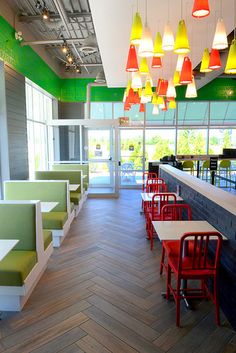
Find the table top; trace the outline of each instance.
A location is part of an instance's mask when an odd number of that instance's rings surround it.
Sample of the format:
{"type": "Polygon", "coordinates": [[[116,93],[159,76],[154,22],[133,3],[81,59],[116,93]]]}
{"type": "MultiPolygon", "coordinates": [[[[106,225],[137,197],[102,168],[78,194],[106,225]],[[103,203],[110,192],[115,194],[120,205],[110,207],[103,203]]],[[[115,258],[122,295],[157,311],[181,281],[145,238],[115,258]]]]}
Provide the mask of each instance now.
{"type": "Polygon", "coordinates": [[[59,203],[60,202],[41,202],[41,211],[44,212],[49,212],[53,210],[59,203]]]}
{"type": "Polygon", "coordinates": [[[69,191],[75,191],[79,188],[80,184],[70,184],[69,187],[69,191]]]}
{"type": "MultiPolygon", "coordinates": [[[[149,202],[152,201],[153,194],[154,195],[158,195],[158,193],[141,193],[142,200],[145,202],[149,202]]],[[[166,192],[163,194],[174,194],[176,197],[178,202],[179,201],[183,201],[183,198],[177,195],[176,193],[172,192],[166,192]]]]}
{"type": "Polygon", "coordinates": [[[19,241],[20,240],[12,239],[0,239],[0,261],[10,252],[19,241]]]}
{"type": "MultiPolygon", "coordinates": [[[[206,221],[152,221],[154,228],[157,233],[160,240],[178,240],[184,233],[189,232],[198,232],[219,231],[211,225],[211,224],[206,221]]],[[[222,235],[224,240],[228,239],[226,237],[222,235]]]]}

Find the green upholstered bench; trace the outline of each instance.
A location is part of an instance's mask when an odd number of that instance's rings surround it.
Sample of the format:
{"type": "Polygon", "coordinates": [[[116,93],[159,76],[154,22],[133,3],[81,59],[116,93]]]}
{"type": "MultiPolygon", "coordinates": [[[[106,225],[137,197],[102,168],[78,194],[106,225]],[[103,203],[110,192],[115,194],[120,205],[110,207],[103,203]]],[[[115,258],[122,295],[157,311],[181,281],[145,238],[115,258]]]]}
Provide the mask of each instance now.
{"type": "Polygon", "coordinates": [[[49,243],[49,239],[47,239],[47,251],[44,250],[44,239],[42,227],[42,216],[40,206],[40,202],[36,201],[0,201],[0,239],[17,239],[18,241],[13,250],[8,253],[0,262],[0,311],[20,311],[26,302],[29,296],[46,268],[49,257],[53,248],[49,243]]]}
{"type": "Polygon", "coordinates": [[[78,184],[79,186],[76,191],[74,191],[70,192],[70,201],[74,203],[75,207],[75,214],[78,215],[83,203],[86,198],[85,196],[86,196],[83,192],[83,184],[82,171],[80,170],[57,170],[55,171],[36,171],[35,174],[35,179],[38,180],[68,180],[70,184],[78,184]],[[79,198],[79,193],[81,196],[80,200],[79,198]]]}
{"type": "Polygon", "coordinates": [[[59,204],[50,212],[46,213],[42,213],[43,225],[43,229],[52,230],[53,240],[53,246],[56,247],[60,246],[68,231],[71,223],[74,217],[74,211],[71,212],[69,197],[68,181],[55,181],[37,180],[35,181],[8,181],[4,183],[4,198],[8,200],[15,200],[13,199],[22,200],[38,200],[46,202],[56,202],[59,204]]]}
{"type": "Polygon", "coordinates": [[[54,170],[78,170],[82,171],[84,176],[85,176],[83,180],[83,186],[86,191],[88,190],[89,184],[89,164],[85,164],[69,163],[56,163],[52,165],[51,169],[54,170]]]}
{"type": "Polygon", "coordinates": [[[43,232],[44,248],[45,251],[52,242],[53,241],[52,236],[52,232],[49,230],[44,229],[43,232]]]}

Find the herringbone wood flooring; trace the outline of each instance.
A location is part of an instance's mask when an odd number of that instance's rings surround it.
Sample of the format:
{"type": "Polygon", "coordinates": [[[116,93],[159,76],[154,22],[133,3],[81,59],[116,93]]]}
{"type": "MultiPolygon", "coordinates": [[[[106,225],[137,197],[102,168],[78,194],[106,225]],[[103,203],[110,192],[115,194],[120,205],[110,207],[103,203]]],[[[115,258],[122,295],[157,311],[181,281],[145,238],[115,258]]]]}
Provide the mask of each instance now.
{"type": "Polygon", "coordinates": [[[4,313],[0,326],[0,352],[11,353],[53,353],[57,352],[66,353],[106,353],[110,352],[119,353],[159,353],[231,353],[236,352],[236,335],[222,316],[222,325],[219,329],[215,324],[212,303],[204,301],[198,304],[196,310],[188,311],[182,306],[181,316],[182,328],[175,328],[175,306],[173,302],[168,302],[160,296],[165,284],[165,276],[159,277],[160,244],[156,242],[154,252],[150,252],[148,242],[145,237],[144,217],[139,214],[140,208],[140,192],[131,190],[123,190],[118,200],[108,199],[88,199],[77,219],[73,223],[69,234],[60,249],[55,250],[45,273],[21,313],[4,313]]]}

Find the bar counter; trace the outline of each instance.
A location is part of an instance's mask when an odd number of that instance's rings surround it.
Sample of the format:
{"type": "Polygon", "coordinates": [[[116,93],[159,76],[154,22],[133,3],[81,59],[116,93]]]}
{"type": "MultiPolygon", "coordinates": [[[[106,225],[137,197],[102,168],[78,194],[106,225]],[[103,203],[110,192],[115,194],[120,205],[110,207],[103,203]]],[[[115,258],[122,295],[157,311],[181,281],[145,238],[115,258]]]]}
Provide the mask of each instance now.
{"type": "Polygon", "coordinates": [[[176,192],[178,185],[180,188],[180,196],[192,207],[193,215],[193,220],[206,220],[220,232],[228,238],[228,241],[224,242],[221,257],[220,286],[220,306],[232,326],[236,331],[236,195],[230,193],[222,190],[206,182],[173,167],[168,165],[160,165],[159,176],[165,179],[168,186],[168,191],[172,192],[176,192]]]}

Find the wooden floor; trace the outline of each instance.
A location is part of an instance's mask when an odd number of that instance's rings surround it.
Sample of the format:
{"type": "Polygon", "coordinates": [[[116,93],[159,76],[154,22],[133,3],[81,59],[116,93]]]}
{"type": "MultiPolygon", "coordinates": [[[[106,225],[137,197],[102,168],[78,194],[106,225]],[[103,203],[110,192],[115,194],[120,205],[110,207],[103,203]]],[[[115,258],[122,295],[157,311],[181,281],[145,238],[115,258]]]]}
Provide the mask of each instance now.
{"type": "Polygon", "coordinates": [[[181,353],[236,353],[236,335],[222,315],[222,325],[219,329],[215,324],[213,307],[210,302],[202,301],[194,311],[188,311],[182,306],[181,316],[182,328],[175,328],[175,304],[162,298],[161,291],[165,285],[165,275],[161,279],[158,272],[159,268],[160,245],[157,241],[153,252],[149,251],[149,244],[145,237],[144,219],[140,214],[140,191],[123,190],[119,199],[88,199],[77,219],[73,222],[69,235],[65,240],[60,249],[55,250],[47,270],[21,313],[3,313],[0,323],[0,352],[35,353],[106,353],[110,352],[121,353],[152,353],[156,352],[181,353]]]}

